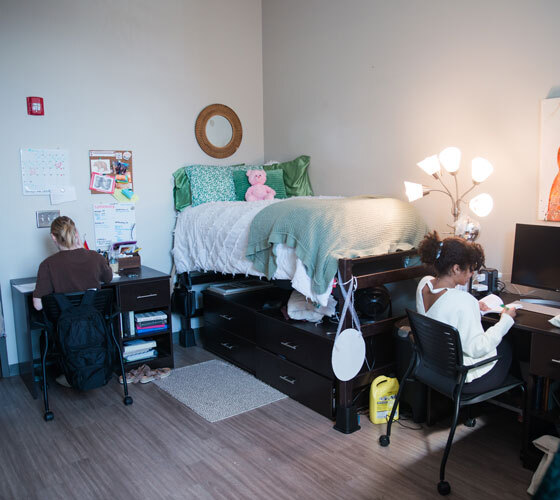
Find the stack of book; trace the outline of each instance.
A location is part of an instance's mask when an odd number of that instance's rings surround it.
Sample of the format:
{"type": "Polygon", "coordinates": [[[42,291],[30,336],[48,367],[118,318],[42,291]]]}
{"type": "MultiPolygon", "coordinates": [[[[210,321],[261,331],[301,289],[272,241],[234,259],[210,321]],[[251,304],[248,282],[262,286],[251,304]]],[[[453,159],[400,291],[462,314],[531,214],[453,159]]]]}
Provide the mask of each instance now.
{"type": "Polygon", "coordinates": [[[140,336],[149,335],[155,332],[162,331],[167,329],[167,314],[163,311],[154,311],[150,312],[139,313],[135,314],[135,330],[137,335],[140,336]]]}
{"type": "Polygon", "coordinates": [[[128,341],[123,344],[123,357],[126,362],[132,362],[157,357],[156,344],[155,340],[147,340],[138,339],[134,340],[128,341]]]}

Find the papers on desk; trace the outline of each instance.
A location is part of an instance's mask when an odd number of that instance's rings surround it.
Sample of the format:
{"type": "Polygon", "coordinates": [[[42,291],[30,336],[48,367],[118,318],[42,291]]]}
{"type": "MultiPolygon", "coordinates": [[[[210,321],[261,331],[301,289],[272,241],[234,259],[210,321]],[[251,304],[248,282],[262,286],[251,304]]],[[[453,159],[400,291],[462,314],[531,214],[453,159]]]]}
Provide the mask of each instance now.
{"type": "Polygon", "coordinates": [[[518,309],[523,307],[523,305],[517,302],[512,303],[505,305],[504,304],[501,298],[493,294],[489,294],[478,301],[484,304],[490,309],[485,311],[481,310],[481,315],[485,315],[489,313],[494,313],[501,314],[504,308],[513,308],[518,309]]]}
{"type": "Polygon", "coordinates": [[[33,282],[32,283],[28,283],[17,285],[13,285],[16,289],[22,293],[34,292],[36,284],[37,283],[33,282]]]}

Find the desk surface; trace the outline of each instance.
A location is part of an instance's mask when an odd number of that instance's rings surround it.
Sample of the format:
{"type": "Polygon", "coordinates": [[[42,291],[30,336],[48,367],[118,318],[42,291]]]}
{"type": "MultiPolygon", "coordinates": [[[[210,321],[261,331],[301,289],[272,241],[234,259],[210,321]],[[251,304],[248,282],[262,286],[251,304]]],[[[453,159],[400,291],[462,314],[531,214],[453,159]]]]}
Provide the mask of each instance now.
{"type": "MultiPolygon", "coordinates": [[[[141,268],[129,270],[126,274],[124,274],[117,278],[115,278],[109,283],[101,285],[104,287],[108,287],[123,284],[132,283],[141,280],[145,280],[158,278],[169,277],[169,274],[163,273],[154,269],[142,265],[141,268]]],[[[12,279],[9,283],[13,286],[28,284],[36,282],[36,277],[28,277],[26,278],[12,279]]],[[[27,291],[22,294],[27,295],[32,294],[32,291],[27,291]]]]}
{"type": "MultiPolygon", "coordinates": [[[[514,328],[533,332],[537,332],[548,335],[560,336],[560,328],[555,327],[548,321],[552,316],[542,314],[522,309],[517,309],[517,315],[516,313],[514,328]]],[[[519,295],[507,293],[502,293],[500,296],[505,303],[510,303],[520,299],[519,295]]],[[[497,322],[499,318],[497,314],[490,314],[483,317],[483,321],[493,323],[497,322]]]]}

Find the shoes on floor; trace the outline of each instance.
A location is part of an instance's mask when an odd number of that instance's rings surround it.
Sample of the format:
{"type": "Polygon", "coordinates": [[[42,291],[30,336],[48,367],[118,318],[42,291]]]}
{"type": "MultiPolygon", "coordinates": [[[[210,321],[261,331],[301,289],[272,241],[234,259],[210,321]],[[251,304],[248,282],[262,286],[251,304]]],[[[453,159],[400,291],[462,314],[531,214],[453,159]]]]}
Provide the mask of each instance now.
{"type": "MultiPolygon", "coordinates": [[[[170,375],[171,369],[169,368],[160,368],[153,370],[147,365],[142,365],[137,368],[127,372],[126,377],[127,383],[133,383],[131,384],[140,383],[144,384],[154,380],[158,380],[166,377],[170,375]]],[[[120,383],[122,384],[122,374],[119,378],[120,383]]]]}
{"type": "Polygon", "coordinates": [[[67,380],[65,374],[61,374],[55,379],[58,384],[65,387],[70,388],[71,388],[71,386],[67,380]]]}

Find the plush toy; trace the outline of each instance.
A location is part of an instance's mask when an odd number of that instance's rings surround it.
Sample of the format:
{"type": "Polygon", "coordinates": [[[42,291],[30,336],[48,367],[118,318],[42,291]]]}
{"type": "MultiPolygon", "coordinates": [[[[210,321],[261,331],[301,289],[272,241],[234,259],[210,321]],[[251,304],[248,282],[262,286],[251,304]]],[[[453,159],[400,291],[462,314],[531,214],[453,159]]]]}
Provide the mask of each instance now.
{"type": "Polygon", "coordinates": [[[248,170],[246,174],[251,185],[244,196],[247,201],[253,201],[273,199],[276,193],[273,189],[265,185],[266,179],[266,172],[263,170],[248,170]]]}

